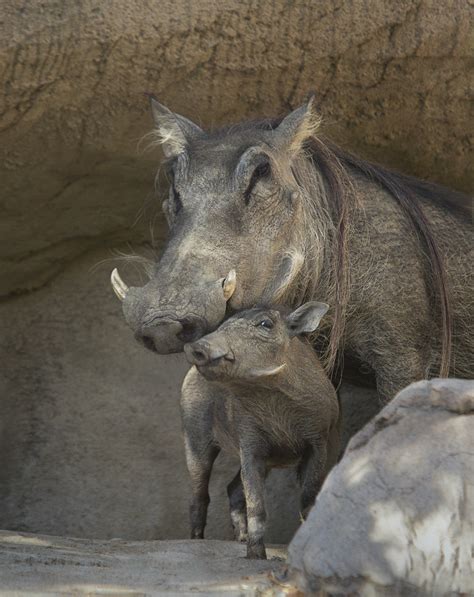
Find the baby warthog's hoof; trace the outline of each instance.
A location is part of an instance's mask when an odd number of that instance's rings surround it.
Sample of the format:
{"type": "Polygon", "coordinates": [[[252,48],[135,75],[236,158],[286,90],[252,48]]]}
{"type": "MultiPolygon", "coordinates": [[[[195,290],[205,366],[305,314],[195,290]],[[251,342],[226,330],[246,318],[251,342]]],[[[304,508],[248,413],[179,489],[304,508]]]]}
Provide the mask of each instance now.
{"type": "Polygon", "coordinates": [[[263,542],[257,543],[247,543],[247,559],[267,559],[266,553],[265,546],[263,542]]]}
{"type": "Polygon", "coordinates": [[[242,529],[234,529],[234,537],[235,541],[243,543],[246,543],[248,539],[248,535],[246,530],[242,529]]]}
{"type": "Polygon", "coordinates": [[[234,537],[235,541],[246,543],[248,538],[247,527],[247,518],[245,512],[232,512],[231,515],[234,537]]]}

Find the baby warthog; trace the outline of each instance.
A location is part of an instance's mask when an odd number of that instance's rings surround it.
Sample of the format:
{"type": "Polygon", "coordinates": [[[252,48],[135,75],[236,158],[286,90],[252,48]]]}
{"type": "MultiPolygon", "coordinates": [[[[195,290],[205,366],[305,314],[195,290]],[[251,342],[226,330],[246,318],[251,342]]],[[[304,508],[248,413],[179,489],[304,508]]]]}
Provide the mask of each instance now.
{"type": "Polygon", "coordinates": [[[186,358],[194,365],[183,382],[181,405],[187,464],[191,479],[193,495],[190,508],[191,538],[203,538],[209,500],[208,486],[213,463],[221,449],[235,451],[240,457],[241,469],[228,487],[231,517],[236,539],[247,542],[247,558],[265,558],[264,532],[266,515],[264,499],[265,476],[270,468],[296,464],[302,488],[301,511],[304,517],[313,503],[327,472],[337,460],[339,449],[339,407],[335,390],[317,359],[309,341],[300,337],[315,330],[328,307],[325,303],[308,302],[293,312],[279,307],[257,308],[241,311],[223,323],[216,331],[185,347],[186,358]]]}

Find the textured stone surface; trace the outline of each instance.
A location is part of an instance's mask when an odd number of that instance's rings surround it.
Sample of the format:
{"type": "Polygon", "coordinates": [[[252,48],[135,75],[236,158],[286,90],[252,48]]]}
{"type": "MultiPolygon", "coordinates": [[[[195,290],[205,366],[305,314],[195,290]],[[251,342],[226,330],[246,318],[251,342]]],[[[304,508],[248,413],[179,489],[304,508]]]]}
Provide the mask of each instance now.
{"type": "Polygon", "coordinates": [[[289,548],[290,578],[307,593],[321,591],[334,595],[434,595],[471,594],[474,586],[474,568],[472,554],[474,539],[474,381],[439,379],[414,383],[404,390],[351,440],[343,459],[328,478],[307,521],[297,533],[289,548]]]}
{"type": "MultiPolygon", "coordinates": [[[[120,304],[109,285],[110,262],[93,267],[110,255],[110,251],[96,251],[84,257],[40,290],[5,302],[0,309],[0,391],[2,410],[0,421],[0,528],[81,537],[143,539],[180,539],[188,537],[188,506],[189,490],[178,405],[180,385],[188,366],[182,355],[156,356],[137,344],[124,323],[120,304]]],[[[268,531],[268,542],[287,542],[299,523],[295,473],[282,470],[273,472],[267,481],[270,516],[268,531]]],[[[235,473],[238,464],[221,456],[216,461],[211,486],[211,502],[207,534],[208,538],[231,539],[231,532],[225,487],[235,473]]],[[[376,408],[373,394],[343,391],[345,413],[351,416],[351,425],[360,427],[376,408]]],[[[134,271],[127,271],[127,279],[133,282],[134,271]]]]}
{"type": "MultiPolygon", "coordinates": [[[[148,231],[148,217],[132,227],[151,189],[158,156],[139,155],[136,144],[152,125],[143,91],[154,91],[164,103],[206,125],[286,111],[301,102],[308,90],[315,90],[327,122],[327,132],[353,149],[403,170],[467,190],[472,185],[469,127],[473,114],[469,96],[469,63],[472,58],[469,31],[474,6],[463,0],[402,0],[395,2],[377,0],[273,2],[166,0],[142,3],[137,0],[93,0],[33,2],[3,0],[0,24],[0,275],[0,294],[38,287],[74,257],[95,246],[145,238],[148,231]]],[[[158,238],[163,225],[156,225],[158,238]]]]}
{"type": "Polygon", "coordinates": [[[105,542],[65,538],[44,535],[18,534],[0,531],[0,590],[2,594],[69,595],[73,594],[128,595],[181,595],[208,594],[237,596],[261,594],[261,590],[269,586],[268,572],[278,567],[285,556],[285,550],[277,547],[269,547],[268,552],[269,561],[246,560],[245,555],[245,546],[234,542],[208,541],[176,541],[130,542],[115,540],[105,542]]]}

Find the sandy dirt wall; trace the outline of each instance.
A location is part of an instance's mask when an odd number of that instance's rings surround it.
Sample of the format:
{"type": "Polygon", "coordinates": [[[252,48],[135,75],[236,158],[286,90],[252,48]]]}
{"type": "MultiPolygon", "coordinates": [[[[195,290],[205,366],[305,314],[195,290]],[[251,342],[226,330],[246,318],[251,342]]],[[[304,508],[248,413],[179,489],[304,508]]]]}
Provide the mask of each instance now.
{"type": "MultiPolygon", "coordinates": [[[[256,1],[163,0],[159,2],[130,0],[50,0],[46,2],[3,0],[0,33],[0,294],[37,287],[82,251],[101,244],[113,245],[122,240],[140,240],[148,235],[149,217],[134,223],[152,187],[158,156],[138,154],[136,145],[151,123],[143,91],[153,91],[167,105],[206,125],[286,111],[300,103],[310,89],[316,91],[328,133],[351,148],[375,159],[464,190],[471,187],[473,171],[469,162],[469,124],[474,113],[469,100],[469,65],[472,55],[468,33],[474,6],[463,0],[401,0],[396,3],[382,0],[256,1]]],[[[159,220],[155,230],[159,238],[163,231],[159,220]]]]}

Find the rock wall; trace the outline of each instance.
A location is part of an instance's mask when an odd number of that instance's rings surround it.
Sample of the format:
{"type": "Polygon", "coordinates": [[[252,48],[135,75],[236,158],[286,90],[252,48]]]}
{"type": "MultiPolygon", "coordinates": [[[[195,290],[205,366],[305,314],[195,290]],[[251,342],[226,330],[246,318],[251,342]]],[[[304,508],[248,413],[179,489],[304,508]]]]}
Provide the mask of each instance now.
{"type": "MultiPolygon", "coordinates": [[[[189,536],[188,514],[189,484],[185,461],[178,402],[181,382],[189,367],[182,355],[156,356],[137,344],[123,320],[122,309],[109,284],[110,251],[93,251],[80,259],[39,291],[4,302],[0,311],[0,354],[2,360],[0,438],[0,528],[75,537],[143,539],[183,539],[189,536]]],[[[276,471],[267,480],[269,508],[268,542],[287,542],[299,524],[298,493],[294,471],[276,471]]],[[[219,455],[213,471],[207,538],[232,539],[226,489],[238,468],[237,462],[219,455]]],[[[353,395],[345,391],[343,397],[353,407],[344,409],[358,429],[374,412],[376,401],[352,400],[353,395]]],[[[133,281],[133,270],[126,274],[133,281]]]]}
{"type": "MultiPolygon", "coordinates": [[[[187,536],[187,490],[177,406],[178,385],[185,369],[180,358],[156,358],[134,344],[107,282],[112,263],[91,272],[91,267],[127,242],[140,251],[152,232],[158,249],[166,233],[152,184],[160,156],[143,151],[151,121],[143,91],[153,91],[164,103],[208,127],[236,119],[280,113],[298,105],[310,89],[316,91],[328,134],[366,156],[466,191],[472,183],[468,130],[473,108],[468,102],[469,26],[473,6],[464,2],[351,0],[249,2],[98,0],[3,1],[0,22],[0,209],[0,363],[0,431],[0,528],[94,537],[163,538],[187,536]]],[[[268,541],[287,541],[298,523],[294,478],[280,474],[270,491],[271,519],[268,541]]],[[[224,494],[229,467],[224,460],[217,468],[209,536],[230,537],[224,494]]],[[[377,408],[366,393],[342,392],[353,431],[377,408]]]]}

